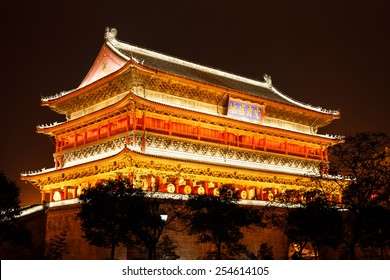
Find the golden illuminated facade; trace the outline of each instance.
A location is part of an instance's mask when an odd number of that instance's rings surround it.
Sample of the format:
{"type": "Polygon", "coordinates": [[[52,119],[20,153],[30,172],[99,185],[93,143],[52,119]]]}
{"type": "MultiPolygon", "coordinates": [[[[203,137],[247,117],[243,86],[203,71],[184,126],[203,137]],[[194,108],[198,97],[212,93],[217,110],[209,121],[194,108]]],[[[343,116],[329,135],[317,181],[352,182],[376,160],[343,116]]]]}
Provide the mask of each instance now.
{"type": "Polygon", "coordinates": [[[130,178],[136,186],[148,190],[176,194],[217,194],[219,186],[227,184],[235,186],[243,199],[262,201],[273,200],[287,190],[311,187],[311,181],[305,175],[323,173],[328,161],[327,149],[341,140],[337,137],[317,134],[317,129],[339,118],[339,112],[311,106],[291,99],[274,88],[270,76],[264,75],[264,81],[256,81],[192,63],[130,45],[116,39],[116,29],[107,29],[104,44],[91,69],[78,88],[49,97],[42,98],[42,104],[67,117],[65,122],[37,126],[38,132],[48,135],[55,140],[54,167],[22,174],[22,178],[39,187],[42,193],[42,201],[64,200],[77,197],[84,188],[92,187],[100,180],[121,176],[130,178]]]}

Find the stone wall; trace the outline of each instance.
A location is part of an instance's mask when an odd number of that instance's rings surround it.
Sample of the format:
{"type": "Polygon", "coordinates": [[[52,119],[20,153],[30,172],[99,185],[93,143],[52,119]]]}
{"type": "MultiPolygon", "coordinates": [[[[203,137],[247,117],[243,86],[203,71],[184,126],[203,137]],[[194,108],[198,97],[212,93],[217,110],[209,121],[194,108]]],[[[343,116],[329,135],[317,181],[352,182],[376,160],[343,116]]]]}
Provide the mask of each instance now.
{"type": "MultiPolygon", "coordinates": [[[[76,216],[80,209],[80,204],[72,204],[70,205],[47,208],[22,217],[16,221],[31,231],[32,235],[32,246],[27,248],[22,246],[13,244],[8,242],[2,245],[0,249],[0,259],[44,259],[45,243],[49,244],[53,237],[59,236],[63,233],[66,233],[66,243],[69,248],[69,252],[63,256],[64,259],[75,260],[95,260],[108,259],[110,256],[110,250],[91,245],[84,239],[80,224],[80,219],[76,216]]],[[[274,258],[279,260],[288,259],[288,254],[289,244],[287,239],[281,231],[275,228],[258,228],[252,227],[242,229],[244,236],[243,243],[247,245],[249,251],[255,254],[258,252],[260,244],[265,243],[272,247],[274,258]]],[[[168,235],[177,247],[176,254],[180,256],[180,259],[194,260],[205,259],[208,251],[211,245],[205,244],[197,244],[197,236],[193,235],[188,235],[181,221],[175,221],[165,228],[162,235],[168,235]]],[[[123,247],[117,248],[115,255],[115,259],[147,259],[147,250],[141,246],[134,248],[127,248],[123,247]]],[[[339,252],[329,248],[322,248],[320,255],[325,259],[339,259],[339,252]]],[[[362,259],[372,258],[357,250],[361,260],[362,259]]],[[[386,250],[386,257],[390,254],[386,250]]]]}
{"type": "Polygon", "coordinates": [[[34,213],[20,218],[16,220],[17,225],[25,227],[27,230],[31,232],[31,239],[32,243],[31,246],[26,247],[24,246],[14,244],[10,242],[5,242],[0,248],[0,259],[30,260],[37,259],[43,259],[44,255],[46,227],[46,218],[44,210],[39,211],[34,213]]]}
{"type": "MultiPolygon", "coordinates": [[[[60,235],[62,231],[67,233],[66,242],[69,247],[69,253],[64,256],[64,259],[108,259],[110,254],[109,250],[90,245],[82,236],[80,221],[77,214],[80,209],[80,204],[51,208],[46,212],[46,242],[48,243],[53,236],[60,235]]],[[[197,236],[193,235],[188,235],[184,229],[184,225],[178,220],[171,224],[163,231],[163,235],[168,235],[177,247],[176,254],[180,256],[180,259],[192,259],[190,260],[204,259],[207,254],[207,251],[211,249],[210,245],[204,244],[196,244],[197,236]]],[[[247,245],[249,250],[254,253],[258,251],[260,244],[265,242],[272,246],[275,259],[287,259],[288,242],[284,235],[279,231],[275,229],[265,228],[249,228],[243,229],[244,237],[243,242],[247,245]]],[[[118,248],[115,255],[116,259],[147,259],[147,249],[140,247],[134,248],[118,248]]]]}

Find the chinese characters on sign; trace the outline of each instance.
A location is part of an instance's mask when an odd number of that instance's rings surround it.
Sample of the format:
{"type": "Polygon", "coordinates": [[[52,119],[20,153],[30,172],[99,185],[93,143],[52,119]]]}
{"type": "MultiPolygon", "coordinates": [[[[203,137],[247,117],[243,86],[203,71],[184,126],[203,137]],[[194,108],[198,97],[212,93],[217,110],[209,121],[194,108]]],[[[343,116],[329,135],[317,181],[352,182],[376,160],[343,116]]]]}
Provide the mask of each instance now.
{"type": "Polygon", "coordinates": [[[252,103],[250,102],[243,101],[239,99],[229,98],[228,110],[227,115],[231,117],[237,118],[244,121],[247,121],[260,123],[262,117],[262,113],[263,111],[261,105],[252,103]]]}

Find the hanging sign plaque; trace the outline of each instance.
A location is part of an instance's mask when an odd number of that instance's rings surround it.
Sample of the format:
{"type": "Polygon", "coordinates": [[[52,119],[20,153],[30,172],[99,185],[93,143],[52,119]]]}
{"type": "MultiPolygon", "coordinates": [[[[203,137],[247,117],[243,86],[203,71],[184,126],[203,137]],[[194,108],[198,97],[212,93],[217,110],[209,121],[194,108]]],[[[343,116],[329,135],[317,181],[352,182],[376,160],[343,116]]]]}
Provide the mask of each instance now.
{"type": "Polygon", "coordinates": [[[260,123],[261,119],[262,119],[263,109],[261,105],[259,104],[254,103],[234,98],[229,98],[228,110],[227,115],[231,117],[245,121],[260,123]]]}

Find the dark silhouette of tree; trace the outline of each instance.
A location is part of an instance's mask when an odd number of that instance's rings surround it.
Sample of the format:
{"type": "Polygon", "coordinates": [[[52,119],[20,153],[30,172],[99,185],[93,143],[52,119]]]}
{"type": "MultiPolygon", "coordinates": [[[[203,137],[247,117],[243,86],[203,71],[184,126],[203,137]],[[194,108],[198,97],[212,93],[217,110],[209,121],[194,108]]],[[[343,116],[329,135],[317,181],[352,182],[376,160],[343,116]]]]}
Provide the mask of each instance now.
{"type": "Polygon", "coordinates": [[[259,248],[258,253],[257,255],[258,259],[263,260],[274,260],[273,249],[274,248],[267,243],[261,243],[259,248]]]}
{"type": "Polygon", "coordinates": [[[370,218],[366,222],[363,228],[362,233],[362,239],[360,243],[361,248],[365,251],[367,251],[367,258],[372,259],[389,259],[388,250],[390,247],[390,211],[384,207],[380,206],[375,207],[370,207],[370,209],[367,209],[367,214],[370,218]]]}
{"type": "Polygon", "coordinates": [[[290,209],[287,216],[288,228],[286,234],[290,241],[300,244],[301,248],[297,251],[299,258],[302,258],[302,248],[306,247],[301,245],[309,243],[314,251],[315,259],[318,259],[318,249],[322,246],[328,246],[333,248],[337,247],[339,238],[341,234],[342,225],[341,218],[339,211],[331,201],[328,201],[326,194],[322,191],[317,189],[318,190],[309,191],[304,194],[306,202],[299,207],[290,209]]]}
{"type": "Polygon", "coordinates": [[[257,254],[251,253],[248,254],[248,257],[252,260],[274,260],[273,249],[274,248],[267,243],[261,243],[258,250],[257,254]]]}
{"type": "Polygon", "coordinates": [[[94,187],[86,190],[80,197],[82,204],[81,212],[77,215],[81,218],[81,226],[84,234],[83,237],[87,239],[89,244],[111,249],[110,259],[114,259],[115,255],[115,250],[119,245],[128,246],[142,245],[148,250],[148,259],[157,259],[157,245],[165,227],[177,218],[178,214],[183,207],[182,203],[179,199],[158,198],[155,192],[145,192],[138,188],[134,188],[127,179],[119,179],[117,180],[109,180],[98,184],[94,187]],[[168,214],[165,221],[162,214],[168,214]]]}
{"type": "MultiPolygon", "coordinates": [[[[274,224],[281,229],[287,237],[294,251],[294,257],[297,259],[302,259],[304,250],[313,249],[315,260],[319,257],[318,253],[321,246],[328,246],[333,248],[337,247],[339,239],[341,235],[342,227],[341,215],[333,202],[328,200],[326,193],[318,187],[311,190],[305,191],[301,191],[301,195],[305,200],[293,205],[287,205],[284,209],[276,211],[273,217],[274,224]]],[[[312,183],[316,186],[316,181],[312,183]]]]}
{"type": "Polygon", "coordinates": [[[45,258],[51,260],[59,260],[63,259],[63,256],[69,252],[69,248],[66,242],[66,240],[67,232],[65,231],[57,235],[51,238],[50,237],[50,241],[47,245],[46,243],[45,252],[45,258]]]}
{"type": "Polygon", "coordinates": [[[348,255],[349,259],[356,259],[356,248],[358,244],[368,246],[370,240],[382,240],[379,245],[376,241],[372,242],[370,246],[383,248],[388,246],[388,241],[389,237],[388,228],[389,219],[390,167],[389,151],[390,141],[388,136],[383,133],[367,132],[346,137],[344,143],[334,146],[330,150],[330,175],[334,176],[328,178],[335,183],[335,191],[338,191],[342,196],[341,207],[349,211],[344,212],[344,232],[342,240],[348,248],[348,255]],[[387,212],[388,213],[380,216],[384,219],[376,219],[375,214],[379,212],[387,212]],[[372,223],[375,221],[377,224],[373,227],[372,223]]]}
{"type": "Polygon", "coordinates": [[[189,227],[189,234],[199,234],[198,243],[207,243],[212,244],[214,248],[208,252],[208,259],[226,259],[248,253],[245,245],[240,242],[243,237],[241,228],[253,225],[262,226],[262,214],[259,209],[239,205],[236,196],[234,188],[225,186],[220,189],[220,196],[191,195],[187,203],[188,208],[190,212],[186,217],[189,227]]]}
{"type": "Polygon", "coordinates": [[[9,241],[15,244],[21,245],[27,247],[31,245],[31,233],[27,229],[22,226],[15,223],[15,219],[21,212],[19,196],[19,189],[15,183],[7,178],[3,171],[0,171],[0,246],[5,242],[9,241]]]}
{"type": "Polygon", "coordinates": [[[180,199],[160,198],[157,197],[158,193],[154,192],[149,192],[139,207],[137,213],[138,217],[137,221],[133,224],[131,229],[138,243],[143,244],[148,251],[148,259],[152,260],[157,258],[157,246],[164,229],[179,216],[184,208],[183,203],[180,199]],[[165,221],[163,215],[165,215],[166,220],[165,221]]]}
{"type": "Polygon", "coordinates": [[[157,249],[157,259],[164,260],[175,260],[180,258],[180,256],[176,254],[176,251],[175,251],[177,247],[171,239],[166,235],[164,235],[157,249]]]}
{"type": "Polygon", "coordinates": [[[84,234],[83,237],[92,245],[111,249],[110,258],[115,259],[115,250],[119,245],[130,246],[132,239],[130,233],[134,224],[138,224],[140,216],[138,215],[143,206],[143,202],[145,193],[139,189],[134,189],[127,179],[119,179],[117,180],[110,180],[98,183],[94,188],[86,189],[80,197],[81,203],[81,210],[78,215],[81,220],[81,226],[84,234]]]}

